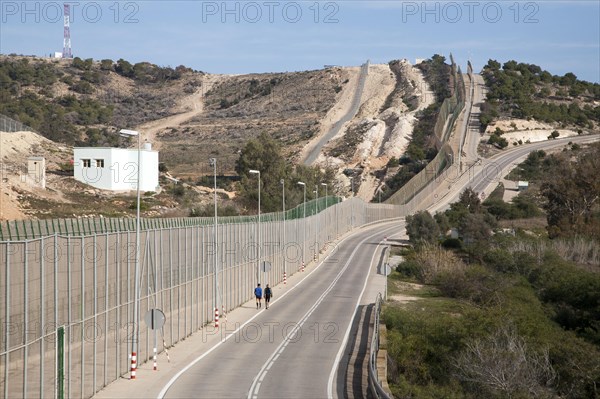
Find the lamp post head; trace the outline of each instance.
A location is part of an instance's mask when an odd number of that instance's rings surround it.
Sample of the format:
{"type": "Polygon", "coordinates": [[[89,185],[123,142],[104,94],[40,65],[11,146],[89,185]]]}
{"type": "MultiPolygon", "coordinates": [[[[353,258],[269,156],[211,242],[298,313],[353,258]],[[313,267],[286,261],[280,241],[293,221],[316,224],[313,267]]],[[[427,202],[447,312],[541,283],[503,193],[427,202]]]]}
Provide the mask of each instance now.
{"type": "Polygon", "coordinates": [[[283,185],[284,185],[285,182],[284,179],[280,179],[280,184],[283,185]]]}
{"type": "Polygon", "coordinates": [[[258,170],[251,170],[253,169],[249,170],[249,173],[252,174],[256,174],[260,175],[260,171],[258,170]]]}
{"type": "Polygon", "coordinates": [[[321,185],[327,187],[327,184],[325,183],[321,183],[321,185]]]}
{"type": "Polygon", "coordinates": [[[209,165],[211,166],[215,166],[216,164],[216,158],[210,158],[209,161],[209,165]]]}
{"type": "Polygon", "coordinates": [[[303,186],[307,185],[303,182],[300,181],[296,184],[303,186]]]}
{"type": "Polygon", "coordinates": [[[139,132],[137,131],[125,129],[122,129],[119,131],[120,135],[125,136],[139,136],[139,132]]]}

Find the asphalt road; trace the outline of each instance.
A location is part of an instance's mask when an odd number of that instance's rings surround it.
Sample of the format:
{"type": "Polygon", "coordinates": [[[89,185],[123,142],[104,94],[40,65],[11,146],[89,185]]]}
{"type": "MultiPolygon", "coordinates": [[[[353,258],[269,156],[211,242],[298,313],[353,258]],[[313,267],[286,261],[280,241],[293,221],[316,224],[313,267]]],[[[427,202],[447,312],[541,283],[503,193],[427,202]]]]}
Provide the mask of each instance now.
{"type": "Polygon", "coordinates": [[[379,260],[375,256],[378,245],[385,237],[403,231],[402,222],[393,222],[363,229],[341,242],[331,255],[297,286],[272,302],[268,310],[263,308],[256,310],[257,316],[236,329],[228,325],[229,339],[207,354],[164,387],[161,394],[168,398],[214,397],[227,398],[322,398],[334,395],[343,388],[339,386],[346,379],[335,376],[354,316],[367,282],[370,268],[379,260]]]}
{"type": "Polygon", "coordinates": [[[535,150],[548,150],[563,147],[570,142],[582,144],[600,141],[600,135],[587,135],[533,143],[508,149],[488,159],[481,159],[464,169],[462,175],[458,176],[455,169],[447,171],[445,175],[439,177],[435,183],[436,187],[432,191],[428,201],[423,201],[428,204],[427,208],[432,214],[438,211],[446,209],[449,204],[457,201],[461,193],[465,188],[470,187],[475,191],[487,195],[494,189],[499,181],[515,166],[525,160],[529,153],[535,150]]]}

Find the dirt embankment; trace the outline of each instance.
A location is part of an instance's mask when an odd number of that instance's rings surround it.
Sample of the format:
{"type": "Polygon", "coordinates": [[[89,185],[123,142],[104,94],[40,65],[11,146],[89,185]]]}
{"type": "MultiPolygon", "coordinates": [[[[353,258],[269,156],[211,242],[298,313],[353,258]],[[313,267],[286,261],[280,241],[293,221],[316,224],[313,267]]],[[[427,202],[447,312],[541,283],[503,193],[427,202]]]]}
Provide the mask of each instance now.
{"type": "Polygon", "coordinates": [[[359,179],[355,177],[355,190],[360,198],[369,201],[374,198],[381,183],[376,174],[384,168],[392,157],[398,158],[406,151],[416,120],[416,113],[433,103],[434,97],[421,72],[407,61],[403,60],[392,64],[393,71],[388,64],[370,66],[361,102],[361,106],[355,118],[344,126],[341,131],[324,150],[318,161],[322,165],[335,165],[338,171],[337,178],[343,190],[350,190],[352,183],[350,177],[343,173],[346,169],[362,170],[359,179]]]}
{"type": "MultiPolygon", "coordinates": [[[[22,203],[25,196],[30,195],[47,199],[66,201],[59,190],[46,190],[40,187],[35,180],[27,176],[27,159],[31,156],[40,156],[45,158],[46,166],[56,169],[58,164],[68,162],[72,156],[70,150],[51,141],[36,133],[22,131],[24,132],[0,132],[0,220],[19,220],[29,218],[24,209],[22,203]]],[[[47,184],[60,180],[60,176],[46,174],[47,184]]]]}
{"type": "Polygon", "coordinates": [[[537,142],[547,140],[554,130],[559,133],[559,138],[569,137],[579,135],[576,131],[568,129],[555,129],[552,125],[533,120],[513,119],[506,119],[492,122],[487,127],[485,133],[489,135],[499,129],[503,132],[502,135],[510,144],[517,143],[537,142]]]}

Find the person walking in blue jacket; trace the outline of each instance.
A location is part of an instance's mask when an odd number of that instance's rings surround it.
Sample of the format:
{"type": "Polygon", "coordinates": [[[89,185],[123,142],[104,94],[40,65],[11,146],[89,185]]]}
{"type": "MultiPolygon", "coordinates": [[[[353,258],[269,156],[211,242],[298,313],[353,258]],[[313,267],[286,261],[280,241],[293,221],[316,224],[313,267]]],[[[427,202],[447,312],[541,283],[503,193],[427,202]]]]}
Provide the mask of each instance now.
{"type": "Polygon", "coordinates": [[[262,306],[261,300],[262,300],[263,291],[260,285],[260,283],[259,282],[257,286],[254,291],[254,292],[256,299],[256,305],[257,309],[262,306]]]}

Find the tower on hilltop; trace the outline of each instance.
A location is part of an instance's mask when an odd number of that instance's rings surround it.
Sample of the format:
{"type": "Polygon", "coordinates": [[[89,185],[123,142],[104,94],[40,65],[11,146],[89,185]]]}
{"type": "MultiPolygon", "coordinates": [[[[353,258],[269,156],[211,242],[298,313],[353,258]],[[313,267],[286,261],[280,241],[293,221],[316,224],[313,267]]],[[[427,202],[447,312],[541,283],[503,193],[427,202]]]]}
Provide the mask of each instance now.
{"type": "Polygon", "coordinates": [[[63,45],[63,49],[62,58],[72,58],[71,40],[70,31],[70,5],[64,2],[64,30],[63,45]]]}

